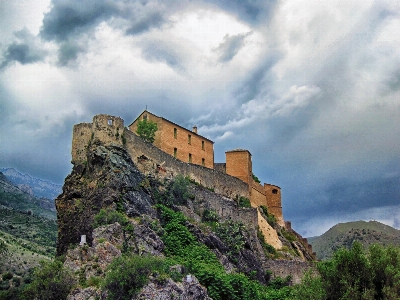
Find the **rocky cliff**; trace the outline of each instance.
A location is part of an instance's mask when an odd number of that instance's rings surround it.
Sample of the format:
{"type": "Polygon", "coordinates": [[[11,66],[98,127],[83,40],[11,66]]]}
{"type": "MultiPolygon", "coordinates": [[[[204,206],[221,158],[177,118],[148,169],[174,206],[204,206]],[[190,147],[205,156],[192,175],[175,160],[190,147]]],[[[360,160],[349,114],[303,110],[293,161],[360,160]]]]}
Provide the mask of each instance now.
{"type": "MultiPolygon", "coordinates": [[[[139,255],[170,256],[173,251],[166,238],[168,230],[161,205],[186,216],[181,224],[191,237],[190,243],[204,247],[213,254],[227,273],[243,274],[265,285],[276,275],[283,276],[292,275],[292,282],[297,282],[304,270],[309,267],[308,261],[313,259],[306,245],[290,229],[286,230],[275,223],[272,228],[283,246],[279,251],[269,244],[258,226],[258,219],[260,215],[265,217],[266,224],[268,217],[264,211],[259,211],[255,208],[241,208],[238,201],[215,193],[189,178],[158,178],[156,173],[148,172],[144,175],[137,167],[124,147],[120,145],[104,144],[99,140],[94,139],[89,142],[86,148],[86,160],[75,164],[71,173],[65,180],[62,193],[56,200],[58,224],[58,232],[57,255],[66,255],[65,265],[86,280],[94,276],[104,277],[107,269],[112,260],[127,252],[139,255]],[[95,218],[102,209],[119,212],[127,217],[127,224],[115,223],[98,227],[95,218]],[[81,235],[87,235],[87,245],[79,246],[81,235]],[[128,224],[132,230],[126,230],[128,224]]],[[[141,292],[142,299],[146,298],[147,293],[163,294],[173,290],[180,295],[188,294],[191,286],[180,282],[151,280],[141,292]]],[[[71,299],[88,299],[102,293],[97,289],[85,289],[83,287],[70,294],[71,299]],[[85,293],[92,296],[78,298],[85,293]]],[[[178,299],[207,299],[202,286],[192,287],[199,292],[199,298],[182,297],[178,299]]],[[[142,157],[150,166],[152,160],[142,157]]],[[[202,284],[208,285],[203,279],[202,284]]],[[[153,170],[157,170],[156,163],[153,170]]]]}

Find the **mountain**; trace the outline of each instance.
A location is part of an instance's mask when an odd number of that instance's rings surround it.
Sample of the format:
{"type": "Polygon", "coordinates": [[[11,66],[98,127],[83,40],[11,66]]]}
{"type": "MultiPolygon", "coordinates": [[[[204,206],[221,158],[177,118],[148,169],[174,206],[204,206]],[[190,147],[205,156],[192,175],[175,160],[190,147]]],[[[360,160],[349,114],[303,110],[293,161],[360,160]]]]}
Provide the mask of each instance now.
{"type": "MultiPolygon", "coordinates": [[[[39,262],[43,260],[49,260],[54,257],[56,244],[57,230],[57,226],[54,201],[44,198],[38,198],[32,195],[28,187],[19,187],[15,185],[10,181],[0,171],[0,242],[8,250],[0,256],[0,273],[2,278],[11,276],[12,280],[1,281],[0,290],[7,290],[11,287],[22,287],[26,283],[30,282],[33,268],[39,266],[39,262]]],[[[0,299],[10,299],[1,297],[5,294],[0,293],[0,299]]]]}
{"type": "Polygon", "coordinates": [[[23,174],[19,172],[13,168],[0,168],[0,172],[1,172],[13,183],[32,195],[34,195],[39,198],[42,197],[54,200],[62,191],[62,186],[51,182],[33,177],[27,174],[23,174]]]}
{"type": "Polygon", "coordinates": [[[32,214],[45,217],[49,219],[54,219],[56,218],[54,202],[46,198],[38,198],[26,192],[26,188],[22,189],[11,182],[4,174],[0,172],[0,204],[6,207],[12,208],[19,211],[25,212],[29,212],[32,214]]]}
{"type": "Polygon", "coordinates": [[[355,222],[339,223],[320,236],[308,238],[308,241],[312,246],[317,255],[317,258],[322,260],[331,257],[334,251],[342,247],[350,248],[354,241],[358,241],[362,243],[364,247],[368,248],[372,244],[376,243],[384,246],[389,245],[400,245],[400,230],[398,230],[389,226],[376,221],[357,221],[355,222]]]}

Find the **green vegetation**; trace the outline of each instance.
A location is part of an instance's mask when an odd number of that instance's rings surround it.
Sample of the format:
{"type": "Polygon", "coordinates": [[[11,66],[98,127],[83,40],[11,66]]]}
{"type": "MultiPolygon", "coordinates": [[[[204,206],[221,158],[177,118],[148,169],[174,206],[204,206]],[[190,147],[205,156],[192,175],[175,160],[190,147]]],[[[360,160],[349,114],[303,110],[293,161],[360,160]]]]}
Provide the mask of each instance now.
{"type": "MultiPolygon", "coordinates": [[[[209,296],[215,300],[224,299],[242,300],[247,299],[288,299],[291,291],[289,287],[280,285],[263,286],[257,281],[251,279],[244,274],[238,273],[227,274],[214,253],[204,245],[197,242],[195,237],[191,234],[185,225],[187,221],[183,214],[179,212],[175,212],[163,205],[157,205],[164,232],[162,239],[165,245],[165,252],[171,261],[186,266],[189,272],[197,277],[202,285],[206,286],[209,296]]],[[[240,224],[228,223],[220,228],[221,233],[227,238],[228,233],[234,233],[232,241],[236,239],[241,243],[241,239],[239,236],[243,229],[240,224]]],[[[234,245],[234,251],[240,250],[234,245]]]]}
{"type": "Polygon", "coordinates": [[[67,296],[72,288],[75,284],[75,282],[71,272],[64,268],[63,264],[60,260],[55,260],[51,262],[41,262],[40,266],[35,269],[33,276],[33,281],[23,290],[22,294],[24,298],[22,299],[39,299],[43,300],[62,299],[66,299],[67,296]]]}
{"type": "Polygon", "coordinates": [[[128,225],[129,221],[126,215],[117,211],[110,209],[101,209],[98,214],[97,213],[94,217],[93,229],[104,225],[114,224],[113,223],[117,222],[122,226],[128,225]]]}
{"type": "Polygon", "coordinates": [[[245,197],[241,196],[239,197],[237,197],[236,200],[239,207],[247,208],[251,208],[251,203],[249,199],[245,197]]]}
{"type": "Polygon", "coordinates": [[[47,205],[51,206],[50,200],[42,198],[42,199],[34,197],[15,188],[8,188],[0,189],[0,205],[5,207],[12,208],[20,212],[32,215],[41,216],[50,219],[56,219],[56,213],[53,211],[44,208],[40,205],[47,205]]]}
{"type": "Polygon", "coordinates": [[[144,119],[138,122],[136,133],[146,141],[152,143],[154,142],[155,138],[155,134],[158,129],[157,125],[158,124],[150,120],[144,119]]]}
{"type": "Polygon", "coordinates": [[[392,246],[385,248],[379,245],[372,245],[368,251],[363,250],[361,243],[355,242],[350,249],[343,248],[335,252],[331,259],[317,264],[319,275],[314,275],[310,272],[306,274],[301,285],[295,286],[293,290],[294,294],[294,299],[324,299],[329,300],[344,299],[348,300],[369,299],[400,299],[400,249],[392,246]]]}
{"type": "Polygon", "coordinates": [[[124,255],[113,260],[113,262],[108,266],[107,273],[103,286],[108,290],[108,295],[107,299],[112,300],[130,300],[148,281],[149,275],[155,273],[163,273],[164,268],[164,260],[160,258],[151,256],[124,255]]]}
{"type": "Polygon", "coordinates": [[[191,182],[189,178],[182,175],[178,174],[173,181],[169,182],[164,192],[155,191],[157,202],[164,205],[168,206],[177,205],[186,205],[188,199],[192,199],[195,197],[189,193],[189,186],[191,182]]]}
{"type": "Polygon", "coordinates": [[[258,227],[257,230],[257,236],[260,242],[266,256],[268,257],[276,255],[276,250],[273,246],[269,244],[265,241],[265,237],[261,230],[258,227]]]}
{"type": "Polygon", "coordinates": [[[317,258],[323,260],[332,257],[334,252],[342,247],[349,249],[355,240],[363,244],[364,250],[368,249],[370,245],[375,244],[400,246],[400,231],[396,229],[376,221],[371,221],[367,222],[363,221],[340,223],[334,226],[322,235],[318,237],[308,238],[309,243],[313,245],[313,249],[317,254],[317,258]]]}
{"type": "Polygon", "coordinates": [[[277,221],[274,215],[269,213],[267,207],[263,205],[260,206],[262,212],[265,216],[268,223],[271,227],[275,227],[277,223],[277,221]]]}
{"type": "Polygon", "coordinates": [[[254,174],[252,172],[252,177],[255,182],[260,183],[261,183],[261,182],[258,177],[254,174]]]}

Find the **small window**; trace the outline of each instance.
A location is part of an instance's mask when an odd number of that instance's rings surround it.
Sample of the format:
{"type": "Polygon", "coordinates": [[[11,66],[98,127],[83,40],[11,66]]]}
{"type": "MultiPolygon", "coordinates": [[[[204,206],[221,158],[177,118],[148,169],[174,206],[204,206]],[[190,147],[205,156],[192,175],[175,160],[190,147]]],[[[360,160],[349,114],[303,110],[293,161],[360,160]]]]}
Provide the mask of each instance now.
{"type": "Polygon", "coordinates": [[[176,159],[177,155],[177,148],[174,148],[174,156],[176,159]]]}
{"type": "Polygon", "coordinates": [[[203,142],[202,140],[202,150],[205,150],[204,140],[203,142]]]}
{"type": "Polygon", "coordinates": [[[189,133],[188,138],[188,144],[191,144],[191,135],[189,133]]]}
{"type": "Polygon", "coordinates": [[[148,117],[147,114],[142,117],[144,118],[142,119],[147,120],[148,117]]]}
{"type": "Polygon", "coordinates": [[[192,163],[192,155],[193,154],[189,153],[189,163],[192,163]]]}
{"type": "Polygon", "coordinates": [[[174,128],[174,137],[176,140],[177,136],[177,130],[178,129],[174,128]]]}
{"type": "Polygon", "coordinates": [[[273,189],[272,192],[272,194],[278,194],[278,190],[277,189],[273,189]]]}
{"type": "Polygon", "coordinates": [[[111,119],[108,120],[108,125],[112,125],[113,124],[113,120],[111,119]]]}
{"type": "Polygon", "coordinates": [[[206,159],[202,158],[202,166],[205,166],[205,160],[206,159]]]}

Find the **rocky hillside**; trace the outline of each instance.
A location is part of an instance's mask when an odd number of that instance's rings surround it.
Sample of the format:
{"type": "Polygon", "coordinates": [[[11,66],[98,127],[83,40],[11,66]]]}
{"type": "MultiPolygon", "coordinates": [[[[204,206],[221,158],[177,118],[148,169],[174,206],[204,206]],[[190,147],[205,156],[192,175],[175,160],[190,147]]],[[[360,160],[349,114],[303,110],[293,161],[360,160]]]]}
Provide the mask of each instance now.
{"type": "Polygon", "coordinates": [[[375,243],[385,246],[390,245],[400,245],[400,231],[389,226],[376,221],[371,221],[367,222],[363,221],[356,221],[358,222],[339,223],[320,236],[316,237],[308,238],[308,240],[312,245],[318,259],[325,259],[331,257],[334,251],[342,247],[348,248],[349,249],[354,241],[358,241],[362,243],[365,248],[375,243]]]}
{"type": "Polygon", "coordinates": [[[20,188],[10,181],[8,179],[5,175],[0,172],[0,204],[6,207],[12,208],[19,211],[26,212],[30,212],[33,214],[51,219],[55,219],[56,217],[55,208],[52,200],[45,198],[39,198],[32,195],[29,191],[27,192],[25,188],[20,188]]]}
{"type": "MultiPolygon", "coordinates": [[[[144,156],[140,160],[147,160],[147,166],[154,169],[145,176],[139,170],[123,147],[103,144],[95,139],[88,146],[86,152],[87,160],[80,164],[74,165],[72,172],[66,178],[62,193],[56,200],[58,223],[58,232],[57,255],[66,255],[65,265],[79,275],[80,288],[74,290],[69,299],[77,299],[84,294],[95,297],[108,292],[99,290],[99,285],[93,284],[85,289],[89,282],[107,281],[106,272],[118,257],[124,257],[119,265],[130,260],[126,257],[159,257],[172,263],[170,270],[178,270],[167,274],[165,280],[150,277],[150,282],[141,290],[136,292],[146,300],[148,293],[165,294],[172,290],[185,294],[192,285],[185,285],[186,280],[179,279],[191,273],[194,283],[201,282],[195,288],[201,294],[205,294],[204,285],[215,299],[221,299],[221,293],[215,280],[222,280],[227,276],[235,276],[240,279],[241,285],[249,280],[265,287],[276,275],[284,276],[291,275],[292,281],[298,281],[304,269],[309,268],[308,261],[313,260],[305,241],[291,229],[282,228],[274,222],[268,211],[254,208],[241,207],[239,199],[230,199],[217,194],[188,178],[178,175],[169,178],[157,176],[157,166],[144,156]],[[283,247],[277,250],[267,242],[262,232],[258,229],[257,214],[261,214],[272,226],[268,225],[278,235],[283,247]],[[86,235],[87,245],[79,246],[81,235],[86,235]],[[178,274],[178,279],[171,274],[178,274]]],[[[204,297],[189,299],[208,299],[204,297]]]]}
{"type": "Polygon", "coordinates": [[[33,177],[27,174],[23,174],[19,172],[13,168],[0,168],[0,172],[2,172],[7,178],[10,181],[21,189],[33,196],[40,198],[45,198],[53,200],[61,193],[62,189],[61,185],[56,184],[48,181],[33,177]]]}

